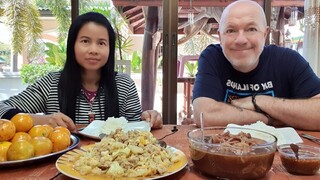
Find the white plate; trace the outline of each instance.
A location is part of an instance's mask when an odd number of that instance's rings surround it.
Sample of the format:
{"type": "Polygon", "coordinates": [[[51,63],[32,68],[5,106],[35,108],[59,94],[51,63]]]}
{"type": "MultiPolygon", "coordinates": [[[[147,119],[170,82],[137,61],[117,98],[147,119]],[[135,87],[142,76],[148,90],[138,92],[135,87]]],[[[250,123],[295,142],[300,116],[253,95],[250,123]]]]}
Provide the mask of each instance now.
{"type": "Polygon", "coordinates": [[[250,125],[244,125],[242,126],[234,124],[228,124],[227,127],[240,127],[254,129],[266,132],[271,134],[277,137],[277,146],[284,144],[289,144],[294,143],[294,144],[298,143],[302,143],[303,141],[300,137],[298,133],[293,128],[289,127],[279,128],[275,128],[271,126],[269,126],[259,121],[255,123],[250,125]]]}
{"type": "MultiPolygon", "coordinates": [[[[73,150],[68,152],[59,157],[56,162],[56,166],[59,171],[65,175],[72,178],[82,180],[104,180],[125,179],[136,179],[134,178],[124,178],[126,177],[113,178],[108,176],[98,175],[82,175],[77,171],[73,168],[74,162],[75,161],[76,161],[80,154],[84,152],[84,150],[75,149],[73,150]]],[[[183,169],[188,163],[188,159],[184,153],[180,150],[170,146],[168,146],[167,149],[170,149],[173,153],[177,153],[181,160],[172,165],[168,168],[168,172],[162,175],[158,175],[149,177],[143,177],[144,180],[149,180],[160,179],[166,177],[167,177],[176,173],[183,169]]],[[[143,179],[141,178],[136,178],[139,179],[143,179]]],[[[87,148],[82,148],[85,149],[87,148]]]]}
{"type": "MultiPolygon", "coordinates": [[[[106,132],[102,132],[102,127],[105,125],[106,121],[102,121],[97,120],[93,121],[86,127],[78,133],[84,136],[99,140],[100,140],[99,134],[104,133],[106,132]]],[[[135,122],[129,122],[123,127],[119,127],[117,128],[122,128],[125,132],[131,130],[138,130],[149,131],[151,130],[150,123],[149,123],[145,121],[139,121],[135,122]]]]}

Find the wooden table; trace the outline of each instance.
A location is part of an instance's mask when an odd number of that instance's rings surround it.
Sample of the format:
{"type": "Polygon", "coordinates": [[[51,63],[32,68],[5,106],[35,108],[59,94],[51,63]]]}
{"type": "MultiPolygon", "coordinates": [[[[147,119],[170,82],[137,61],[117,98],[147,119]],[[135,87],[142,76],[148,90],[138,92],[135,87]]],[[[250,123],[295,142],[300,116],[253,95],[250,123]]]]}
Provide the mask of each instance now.
{"type": "MultiPolygon", "coordinates": [[[[33,180],[47,180],[51,179],[60,180],[69,180],[73,179],[59,173],[55,166],[55,162],[58,157],[48,159],[44,162],[29,165],[26,167],[0,168],[0,179],[33,180]],[[54,178],[52,178],[56,175],[59,175],[54,178]]],[[[189,180],[206,179],[210,178],[203,176],[193,168],[192,162],[190,158],[188,143],[187,134],[190,130],[195,129],[195,126],[191,125],[179,125],[175,127],[179,130],[174,134],[169,136],[164,139],[168,145],[172,146],[184,152],[188,158],[189,162],[185,168],[179,172],[173,175],[169,176],[163,179],[178,179],[189,180]]],[[[263,179],[264,180],[285,180],[289,179],[300,180],[320,180],[320,172],[313,176],[298,176],[292,175],[286,172],[286,170],[282,167],[279,155],[276,153],[274,160],[273,165],[271,169],[263,179]]],[[[162,129],[158,130],[152,130],[152,132],[156,138],[160,138],[167,134],[170,134],[172,129],[174,125],[165,125],[162,129]]],[[[84,137],[78,136],[82,139],[79,146],[90,144],[96,142],[92,140],[84,137]]],[[[320,146],[308,140],[303,139],[305,144],[314,145],[320,147],[320,146]]],[[[320,132],[307,132],[307,133],[315,136],[320,138],[320,132]]],[[[306,132],[304,131],[297,131],[300,132],[306,132]]]]}
{"type": "Polygon", "coordinates": [[[191,108],[191,104],[192,92],[195,79],[194,77],[179,77],[177,80],[178,83],[183,83],[184,85],[184,103],[183,110],[187,117],[187,118],[191,118],[192,112],[191,108]]]}

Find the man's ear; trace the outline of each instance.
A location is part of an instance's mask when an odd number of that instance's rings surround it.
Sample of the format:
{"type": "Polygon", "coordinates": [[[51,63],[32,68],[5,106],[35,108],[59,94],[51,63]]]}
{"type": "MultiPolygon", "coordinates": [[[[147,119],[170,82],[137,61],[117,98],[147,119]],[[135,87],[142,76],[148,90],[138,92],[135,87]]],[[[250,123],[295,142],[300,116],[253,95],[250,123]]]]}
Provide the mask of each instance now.
{"type": "Polygon", "coordinates": [[[269,33],[270,29],[269,25],[268,27],[267,25],[264,33],[264,38],[266,39],[269,33]]]}
{"type": "Polygon", "coordinates": [[[219,40],[220,44],[221,43],[221,39],[220,32],[219,29],[217,32],[219,40]]]}

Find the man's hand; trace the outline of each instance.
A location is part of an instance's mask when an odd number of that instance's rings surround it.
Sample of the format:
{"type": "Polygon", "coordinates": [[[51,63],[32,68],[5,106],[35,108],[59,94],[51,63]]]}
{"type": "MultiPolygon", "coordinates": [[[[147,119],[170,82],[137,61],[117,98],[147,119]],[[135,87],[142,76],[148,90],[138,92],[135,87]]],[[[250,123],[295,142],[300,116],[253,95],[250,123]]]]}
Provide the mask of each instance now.
{"type": "Polygon", "coordinates": [[[148,110],[144,111],[141,115],[141,119],[146,121],[150,123],[151,128],[157,128],[155,129],[162,128],[163,123],[162,118],[160,113],[155,110],[148,110]]]}
{"type": "Polygon", "coordinates": [[[255,111],[254,105],[253,105],[252,101],[252,97],[250,96],[248,97],[242,98],[233,100],[231,101],[231,105],[245,109],[255,111]]]}

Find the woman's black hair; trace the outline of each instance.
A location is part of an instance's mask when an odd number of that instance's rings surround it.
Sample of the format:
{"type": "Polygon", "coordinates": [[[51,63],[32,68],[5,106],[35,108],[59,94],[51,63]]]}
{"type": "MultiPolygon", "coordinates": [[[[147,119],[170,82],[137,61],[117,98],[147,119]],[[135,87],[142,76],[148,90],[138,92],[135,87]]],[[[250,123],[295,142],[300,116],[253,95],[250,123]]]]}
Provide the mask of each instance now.
{"type": "Polygon", "coordinates": [[[114,57],[115,51],[115,34],[113,29],[110,23],[105,16],[99,13],[93,12],[88,12],[77,17],[71,25],[69,29],[67,43],[67,53],[66,62],[61,74],[58,88],[59,98],[60,111],[68,116],[75,121],[76,108],[77,104],[77,96],[79,96],[81,92],[82,87],[81,70],[81,66],[77,62],[75,56],[75,52],[74,48],[77,37],[80,30],[86,23],[93,22],[103,26],[107,29],[109,37],[109,46],[110,50],[109,55],[107,62],[101,69],[100,85],[98,91],[99,95],[104,90],[105,98],[105,112],[104,112],[106,120],[109,115],[110,117],[109,108],[114,108],[107,105],[112,103],[109,102],[115,102],[114,98],[117,98],[117,94],[115,80],[115,75],[114,66],[115,61],[114,57]]]}

